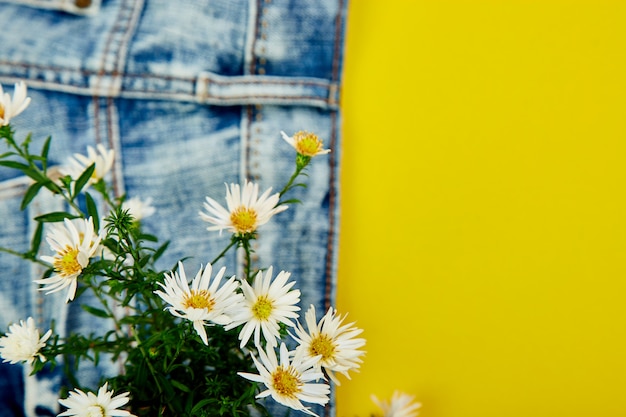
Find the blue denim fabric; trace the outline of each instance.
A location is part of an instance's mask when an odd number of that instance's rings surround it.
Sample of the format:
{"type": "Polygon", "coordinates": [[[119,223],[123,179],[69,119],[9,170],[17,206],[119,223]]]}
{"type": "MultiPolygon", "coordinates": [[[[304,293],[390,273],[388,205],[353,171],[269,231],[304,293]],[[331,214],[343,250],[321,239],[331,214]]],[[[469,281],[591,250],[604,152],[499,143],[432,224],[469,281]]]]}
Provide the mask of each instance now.
{"type": "MultiPolygon", "coordinates": [[[[0,0],[0,27],[14,29],[0,31],[0,81],[8,92],[19,79],[27,83],[32,101],[28,109],[11,122],[20,136],[33,132],[33,149],[38,149],[48,135],[54,136],[50,153],[53,164],[63,164],[68,156],[100,143],[116,150],[116,161],[111,177],[117,193],[153,199],[158,213],[143,220],[147,231],[172,242],[160,267],[169,268],[180,258],[192,256],[184,263],[189,272],[210,261],[229,242],[229,234],[210,233],[198,215],[206,195],[224,203],[225,183],[241,183],[245,177],[278,191],[293,172],[295,151],[279,137],[281,129],[290,134],[302,129],[316,132],[332,150],[331,154],[315,158],[308,171],[308,188],[297,188],[291,196],[304,202],[292,206],[260,229],[254,264],[291,272],[302,294],[302,314],[311,303],[321,312],[334,303],[338,242],[340,134],[339,94],[346,12],[345,0],[192,0],[180,1],[150,0],[75,0],[0,0]]],[[[90,318],[81,313],[78,303],[64,304],[65,293],[44,296],[32,281],[41,274],[37,267],[15,257],[0,253],[0,328],[5,330],[9,324],[33,315],[43,332],[54,318],[58,334],[93,330],[90,318]]],[[[18,365],[0,365],[0,417],[58,414],[58,390],[63,382],[59,373],[27,378],[18,365]]],[[[18,207],[29,181],[6,169],[0,169],[0,245],[26,251],[36,215],[64,208],[61,202],[42,193],[24,213],[18,207]]],[[[99,378],[117,372],[118,364],[83,368],[84,383],[97,388],[99,378]]],[[[242,273],[242,262],[235,254],[222,261],[230,274],[242,273]]],[[[317,413],[335,415],[332,404],[324,410],[314,407],[317,413]]]]}

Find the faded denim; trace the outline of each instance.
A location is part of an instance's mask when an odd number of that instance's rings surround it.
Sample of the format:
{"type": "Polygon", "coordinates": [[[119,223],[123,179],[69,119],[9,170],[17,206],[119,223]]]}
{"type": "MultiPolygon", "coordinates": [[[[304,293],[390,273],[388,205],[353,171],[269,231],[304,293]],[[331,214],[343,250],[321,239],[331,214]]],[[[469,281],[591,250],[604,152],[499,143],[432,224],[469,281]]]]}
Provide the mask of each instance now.
{"type": "MultiPolygon", "coordinates": [[[[9,93],[14,83],[22,79],[28,84],[31,106],[11,122],[19,138],[32,131],[34,149],[39,149],[45,137],[52,134],[51,163],[63,164],[68,156],[100,143],[116,150],[116,161],[111,178],[117,193],[153,199],[158,213],[144,220],[146,231],[172,242],[161,267],[170,268],[179,258],[193,256],[184,263],[189,272],[212,260],[229,241],[228,234],[209,233],[198,215],[206,195],[224,203],[225,183],[240,182],[247,178],[260,183],[261,189],[280,190],[293,171],[295,151],[279,137],[281,129],[290,134],[302,129],[316,132],[333,152],[316,158],[308,170],[308,188],[298,187],[291,196],[302,200],[260,228],[255,264],[290,271],[302,293],[302,315],[310,303],[320,312],[334,304],[338,249],[340,133],[339,93],[341,82],[346,11],[346,0],[195,0],[177,1],[153,0],[12,0],[0,4],[0,82],[9,93]]],[[[5,330],[9,324],[32,315],[44,332],[54,318],[57,332],[92,331],[92,323],[76,303],[64,304],[65,292],[44,296],[31,280],[40,276],[37,267],[10,255],[0,254],[0,328],[5,330]]],[[[60,374],[26,379],[18,365],[0,365],[0,417],[57,415],[60,374]]],[[[18,208],[29,181],[6,169],[0,169],[0,245],[26,251],[37,214],[63,208],[62,203],[41,193],[25,213],[18,208]]],[[[117,371],[116,364],[82,370],[95,389],[101,376],[117,371]]],[[[241,273],[241,260],[232,254],[223,262],[229,274],[241,273]]],[[[332,404],[324,410],[313,408],[318,414],[335,415],[332,404]]]]}

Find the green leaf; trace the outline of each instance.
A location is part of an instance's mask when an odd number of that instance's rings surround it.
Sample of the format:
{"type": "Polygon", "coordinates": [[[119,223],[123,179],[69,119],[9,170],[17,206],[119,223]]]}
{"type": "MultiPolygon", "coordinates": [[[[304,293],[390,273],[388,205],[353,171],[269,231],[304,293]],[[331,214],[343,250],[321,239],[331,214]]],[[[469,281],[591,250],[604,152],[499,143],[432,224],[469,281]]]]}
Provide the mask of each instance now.
{"type": "Polygon", "coordinates": [[[302,203],[302,201],[298,199],[292,198],[294,199],[284,200],[286,201],[282,201],[278,204],[297,204],[302,203]]]}
{"type": "Polygon", "coordinates": [[[72,180],[71,176],[67,175],[65,175],[59,179],[60,181],[63,185],[65,189],[69,191],[70,189],[71,184],[72,180]]]}
{"type": "Polygon", "coordinates": [[[61,188],[54,182],[50,180],[48,180],[42,182],[42,185],[52,192],[56,194],[58,194],[61,192],[61,188]]]}
{"type": "Polygon", "coordinates": [[[146,266],[150,260],[150,257],[148,256],[147,256],[140,258],[138,261],[138,265],[142,267],[142,268],[146,266]]]}
{"type": "Polygon", "coordinates": [[[175,393],[172,387],[171,381],[165,378],[165,376],[158,374],[158,379],[162,388],[165,392],[165,397],[169,399],[170,399],[174,398],[175,394],[175,393]]]}
{"type": "Polygon", "coordinates": [[[94,225],[94,228],[97,232],[100,228],[99,227],[99,217],[96,203],[92,196],[89,193],[85,192],[86,204],[87,211],[88,215],[92,217],[94,225]]]}
{"type": "Polygon", "coordinates": [[[79,285],[77,288],[76,293],[74,299],[76,299],[80,297],[80,295],[84,293],[87,289],[87,287],[85,286],[79,285]]]}
{"type": "Polygon", "coordinates": [[[88,167],[86,169],[80,176],[76,181],[74,185],[74,190],[73,195],[75,196],[79,194],[80,192],[85,186],[91,178],[92,175],[95,169],[95,162],[88,167]]]}
{"type": "Polygon", "coordinates": [[[39,222],[36,229],[32,239],[31,242],[30,254],[34,257],[35,257],[39,250],[40,245],[42,240],[43,230],[43,223],[39,222]]]}
{"type": "Polygon", "coordinates": [[[40,191],[44,184],[40,182],[35,182],[29,187],[25,193],[21,203],[20,210],[24,210],[28,205],[34,198],[38,193],[40,191]]]}
{"type": "Polygon", "coordinates": [[[191,392],[191,389],[185,385],[175,380],[170,380],[171,384],[176,388],[184,392],[191,392]]]}
{"type": "Polygon", "coordinates": [[[25,138],[21,145],[21,146],[26,154],[29,155],[29,146],[32,141],[32,133],[29,133],[25,138]]]}
{"type": "Polygon", "coordinates": [[[80,216],[73,215],[69,213],[65,212],[52,212],[43,215],[37,216],[34,220],[41,222],[57,222],[64,221],[65,218],[72,219],[79,218],[80,216]]]}
{"type": "Polygon", "coordinates": [[[211,398],[207,399],[204,399],[199,401],[193,408],[191,412],[193,416],[193,414],[198,412],[202,410],[201,409],[208,405],[216,402],[216,400],[214,399],[209,399],[211,398]]]}
{"type": "Polygon", "coordinates": [[[7,160],[5,161],[0,161],[0,166],[4,166],[9,168],[16,169],[23,171],[29,170],[31,168],[27,165],[16,161],[7,160]]]}
{"type": "Polygon", "coordinates": [[[103,318],[108,318],[111,316],[106,311],[90,306],[89,305],[81,304],[81,308],[87,312],[95,316],[103,318]]]}
{"type": "Polygon", "coordinates": [[[8,152],[5,153],[1,154],[0,155],[0,159],[3,159],[9,156],[11,156],[18,155],[14,152],[10,152],[12,151],[8,152]]]}
{"type": "Polygon", "coordinates": [[[154,242],[157,242],[158,240],[159,239],[155,236],[150,234],[147,234],[143,233],[145,234],[140,234],[138,237],[139,240],[154,242]]]}
{"type": "Polygon", "coordinates": [[[162,255],[165,251],[169,245],[170,241],[168,241],[166,242],[156,250],[152,256],[152,259],[156,262],[162,255]]]}
{"type": "Polygon", "coordinates": [[[4,166],[12,169],[16,169],[22,171],[26,175],[36,181],[41,181],[42,177],[38,172],[34,170],[29,166],[25,164],[16,161],[8,160],[0,161],[0,166],[4,166]]]}
{"type": "Polygon", "coordinates": [[[43,171],[46,172],[47,168],[47,162],[50,145],[51,140],[51,136],[48,136],[42,148],[41,154],[43,167],[43,171]]]}

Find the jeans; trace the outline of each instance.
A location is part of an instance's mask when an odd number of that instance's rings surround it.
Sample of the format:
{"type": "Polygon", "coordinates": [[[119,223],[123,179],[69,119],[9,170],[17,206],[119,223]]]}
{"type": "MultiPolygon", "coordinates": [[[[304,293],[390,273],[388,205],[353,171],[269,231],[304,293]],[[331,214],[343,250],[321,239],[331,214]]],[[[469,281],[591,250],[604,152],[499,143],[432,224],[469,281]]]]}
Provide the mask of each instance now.
{"type": "MultiPolygon", "coordinates": [[[[147,232],[172,241],[159,266],[168,270],[182,257],[189,272],[211,261],[230,241],[227,233],[208,232],[198,215],[206,195],[224,203],[225,183],[242,183],[246,178],[279,191],[294,170],[295,151],[280,138],[280,131],[308,130],[317,133],[331,153],[316,158],[308,168],[307,188],[297,187],[289,197],[301,200],[260,228],[253,259],[254,265],[290,271],[301,292],[302,316],[311,303],[321,312],[334,304],[338,248],[340,132],[339,93],[341,79],[346,11],[346,0],[184,0],[17,0],[0,2],[0,81],[9,93],[14,82],[25,80],[32,105],[12,122],[19,140],[32,131],[32,150],[40,149],[46,137],[51,134],[50,165],[62,165],[69,156],[101,143],[117,152],[111,178],[116,194],[152,199],[158,212],[142,221],[147,232]]],[[[64,291],[45,296],[31,280],[41,277],[40,267],[4,253],[0,254],[0,330],[31,315],[44,332],[54,319],[56,333],[92,332],[93,323],[77,302],[66,304],[64,291]]],[[[20,365],[0,365],[0,417],[13,416],[57,415],[59,390],[63,382],[59,369],[44,376],[28,377],[20,365]]],[[[5,168],[0,169],[0,246],[26,251],[39,214],[65,208],[57,199],[42,192],[24,213],[18,209],[29,180],[5,168]]],[[[103,362],[81,370],[81,382],[96,390],[100,378],[119,371],[117,364],[103,362]]],[[[218,266],[225,265],[228,273],[242,275],[242,260],[231,252],[218,266]]],[[[332,403],[323,410],[313,407],[314,412],[334,415],[332,403]]],[[[78,301],[90,303],[88,295],[78,301]]]]}

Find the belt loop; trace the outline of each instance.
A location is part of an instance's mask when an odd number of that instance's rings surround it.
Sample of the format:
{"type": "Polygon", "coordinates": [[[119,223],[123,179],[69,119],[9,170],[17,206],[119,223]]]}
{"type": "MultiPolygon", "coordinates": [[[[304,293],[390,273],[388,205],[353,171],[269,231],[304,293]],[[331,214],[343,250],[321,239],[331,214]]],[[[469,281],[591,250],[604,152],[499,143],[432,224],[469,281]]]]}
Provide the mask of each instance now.
{"type": "Polygon", "coordinates": [[[334,107],[338,105],[339,97],[339,86],[337,83],[331,82],[329,86],[329,91],[328,102],[329,106],[334,107]]]}
{"type": "Polygon", "coordinates": [[[210,75],[206,72],[202,72],[197,75],[195,90],[195,95],[198,101],[202,102],[206,101],[209,96],[210,75]]]}

